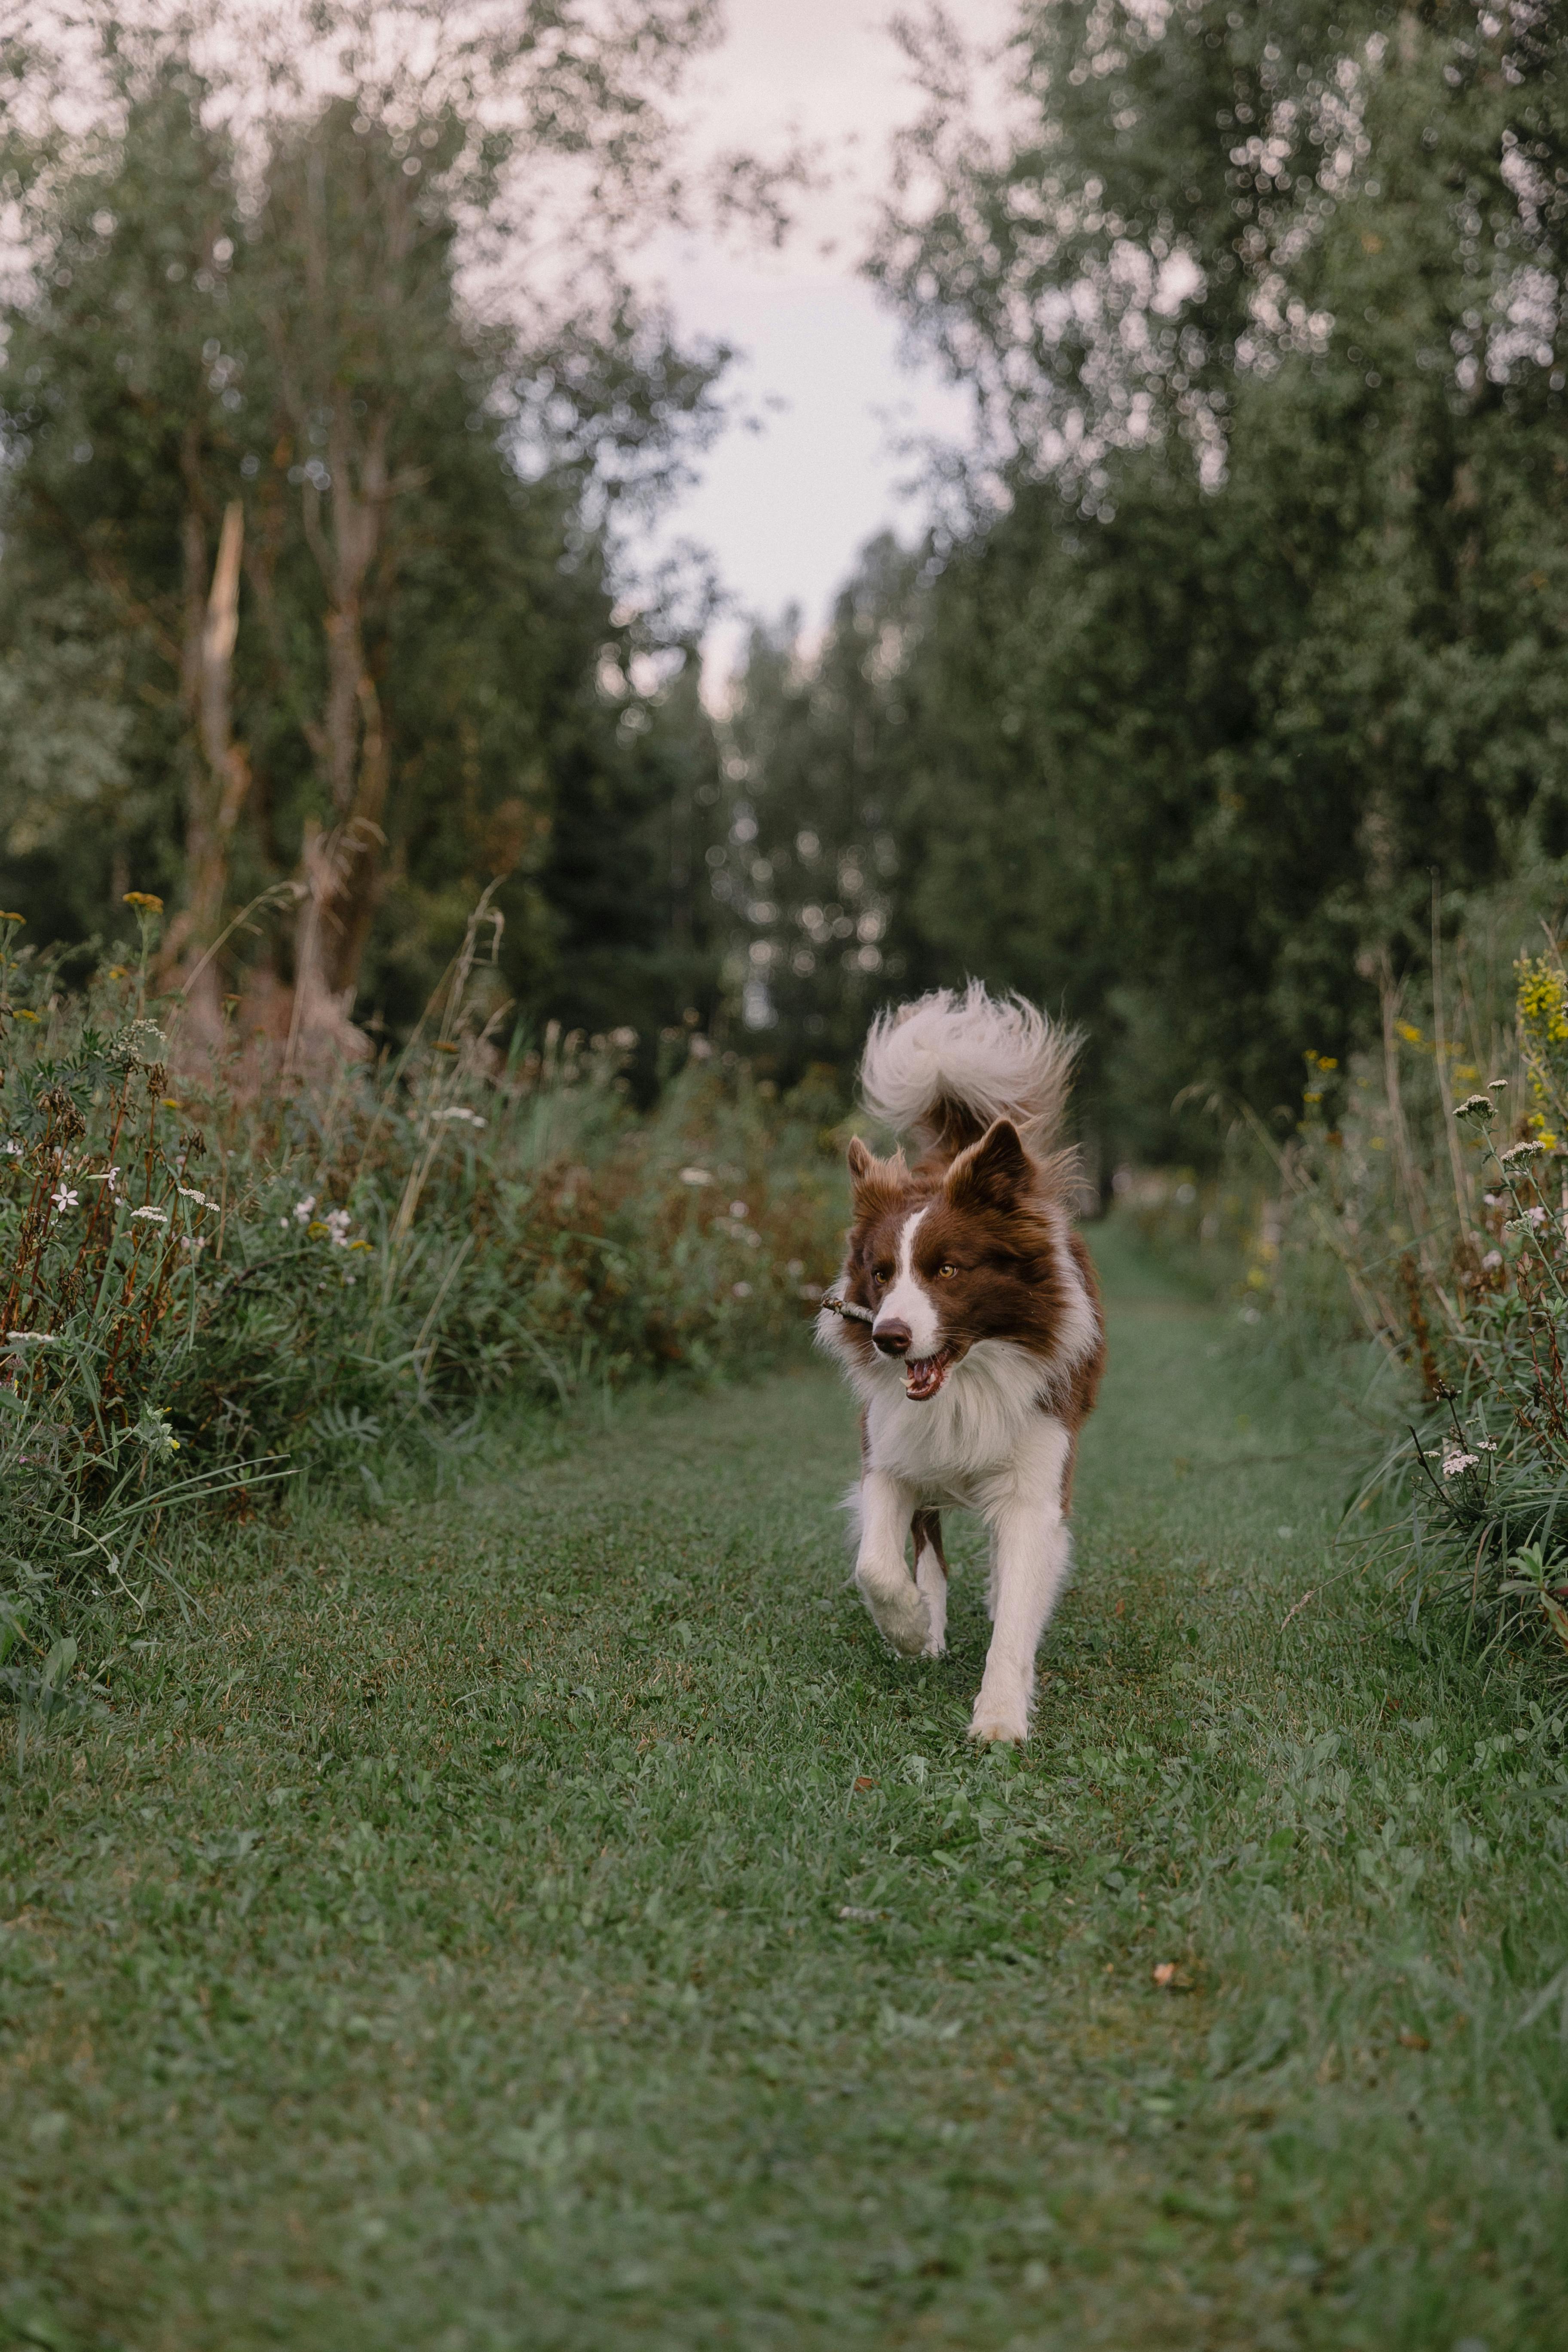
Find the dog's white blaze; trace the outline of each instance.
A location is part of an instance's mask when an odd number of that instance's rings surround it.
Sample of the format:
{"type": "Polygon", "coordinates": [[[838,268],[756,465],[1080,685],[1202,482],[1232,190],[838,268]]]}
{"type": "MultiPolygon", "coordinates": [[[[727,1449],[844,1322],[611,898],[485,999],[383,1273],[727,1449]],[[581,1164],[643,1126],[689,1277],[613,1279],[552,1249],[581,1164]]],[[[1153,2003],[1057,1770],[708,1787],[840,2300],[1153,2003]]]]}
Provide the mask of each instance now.
{"type": "Polygon", "coordinates": [[[899,1234],[897,1269],[893,1285],[879,1304],[872,1334],[889,1319],[905,1321],[911,1334],[908,1358],[921,1359],[936,1353],[940,1344],[940,1322],[933,1298],[915,1276],[912,1260],[916,1231],[928,1211],[923,1207],[908,1216],[899,1234]]]}

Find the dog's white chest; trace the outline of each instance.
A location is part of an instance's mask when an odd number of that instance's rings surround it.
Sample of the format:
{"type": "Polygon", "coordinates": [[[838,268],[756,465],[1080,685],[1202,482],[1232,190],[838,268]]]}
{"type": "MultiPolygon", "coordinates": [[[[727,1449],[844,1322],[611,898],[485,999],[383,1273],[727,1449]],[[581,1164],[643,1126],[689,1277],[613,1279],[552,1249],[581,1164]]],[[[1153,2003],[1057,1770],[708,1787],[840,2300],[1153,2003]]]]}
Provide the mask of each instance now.
{"type": "Polygon", "coordinates": [[[1009,1482],[1030,1452],[1041,1421],[1042,1367],[1028,1353],[1004,1341],[980,1342],[953,1371],[936,1398],[920,1403],[905,1398],[900,1381],[879,1381],[868,1405],[868,1452],[870,1464],[916,1490],[923,1501],[976,1507],[999,1482],[1009,1482]]]}

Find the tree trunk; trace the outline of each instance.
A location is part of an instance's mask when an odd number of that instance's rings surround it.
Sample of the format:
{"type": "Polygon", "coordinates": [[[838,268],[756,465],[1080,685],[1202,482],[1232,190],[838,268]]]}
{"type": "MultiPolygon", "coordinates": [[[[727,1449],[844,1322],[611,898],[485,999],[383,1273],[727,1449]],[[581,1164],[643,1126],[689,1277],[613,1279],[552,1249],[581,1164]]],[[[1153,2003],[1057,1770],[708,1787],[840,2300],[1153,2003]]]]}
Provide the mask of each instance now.
{"type": "Polygon", "coordinates": [[[206,583],[205,534],[194,502],[187,509],[184,530],[186,614],[181,679],[195,740],[186,808],[186,903],[169,929],[161,961],[167,974],[182,971],[193,1029],[205,1044],[215,1044],[220,1032],[217,969],[211,951],[219,933],[227,887],[229,845],[251,782],[248,761],[232,734],[232,664],[237,632],[237,605],[244,530],[243,507],[235,500],[225,510],[210,585],[206,583]]]}
{"type": "Polygon", "coordinates": [[[330,433],[331,530],[324,524],[320,489],[306,483],[304,528],[330,594],[323,625],[327,651],[327,687],[321,719],[310,734],[330,791],[331,824],[308,826],[301,856],[302,897],[296,935],[295,999],[288,1051],[289,1068],[309,1067],[328,1054],[362,1055],[367,1047],[350,1020],[359,970],[380,895],[388,764],[379,697],[365,657],[362,593],[380,546],[387,502],[395,488],[386,479],[384,420],[377,419],[365,438],[355,487],[351,475],[351,430],[345,396],[339,394],[330,433]]]}

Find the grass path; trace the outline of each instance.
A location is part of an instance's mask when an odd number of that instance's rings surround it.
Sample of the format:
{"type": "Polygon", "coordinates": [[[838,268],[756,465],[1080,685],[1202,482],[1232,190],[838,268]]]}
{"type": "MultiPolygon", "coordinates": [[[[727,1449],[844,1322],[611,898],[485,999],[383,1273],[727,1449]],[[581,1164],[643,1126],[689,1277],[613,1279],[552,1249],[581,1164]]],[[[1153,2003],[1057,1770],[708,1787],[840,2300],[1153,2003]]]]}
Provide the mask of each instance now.
{"type": "Polygon", "coordinates": [[[452,1501],[313,1521],[236,1541],[188,1631],[172,1616],[115,1669],[113,1715],[5,1758],[0,1911],[0,2342],[146,2352],[519,2352],[943,2347],[964,2352],[1376,2347],[1379,2352],[1512,2352],[1568,2343],[1568,1769],[1527,1693],[1413,1646],[1379,1597],[1342,1580],[1280,1625],[1321,1570],[1340,1478],[1313,1397],[1236,1360],[1225,1325],[1109,1238],[1112,1373],[1082,1464],[1078,1580],[1047,1641],[1037,1738],[1024,1757],[969,1753],[961,1738],[985,1638],[973,1542],[961,1535],[952,1657],[929,1665],[891,1659],[848,1594],[835,1504],[855,1458],[849,1409],[826,1375],[805,1371],[706,1401],[643,1400],[552,1455],[538,1436],[452,1501]]]}

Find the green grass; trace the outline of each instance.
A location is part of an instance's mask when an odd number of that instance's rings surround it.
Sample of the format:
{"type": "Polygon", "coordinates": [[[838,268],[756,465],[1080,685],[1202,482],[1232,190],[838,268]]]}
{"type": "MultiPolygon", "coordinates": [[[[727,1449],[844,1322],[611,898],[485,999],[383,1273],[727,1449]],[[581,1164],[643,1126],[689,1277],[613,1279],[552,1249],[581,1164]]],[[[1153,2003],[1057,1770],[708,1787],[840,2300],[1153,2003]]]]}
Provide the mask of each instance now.
{"type": "Polygon", "coordinates": [[[1083,1454],[1078,1580],[1046,1642],[1037,1738],[1024,1756],[971,1753],[962,1737],[985,1638],[972,1534],[961,1535],[952,1656],[931,1665],[889,1657],[849,1594],[836,1502],[856,1459],[851,1408],[816,1370],[704,1399],[644,1398],[563,1437],[531,1423],[458,1497],[241,1532],[214,1565],[188,1624],[173,1612],[112,1671],[112,1714],[5,1749],[0,1917],[0,2310],[19,2343],[148,2352],[767,2347],[1560,2347],[1568,2338],[1567,1769],[1522,1681],[1412,1643],[1382,1595],[1342,1578],[1280,1628],[1292,1601],[1324,1580],[1327,1534],[1350,1469],[1318,1396],[1234,1352],[1233,1326],[1109,1236],[1112,1373],[1083,1454]]]}

